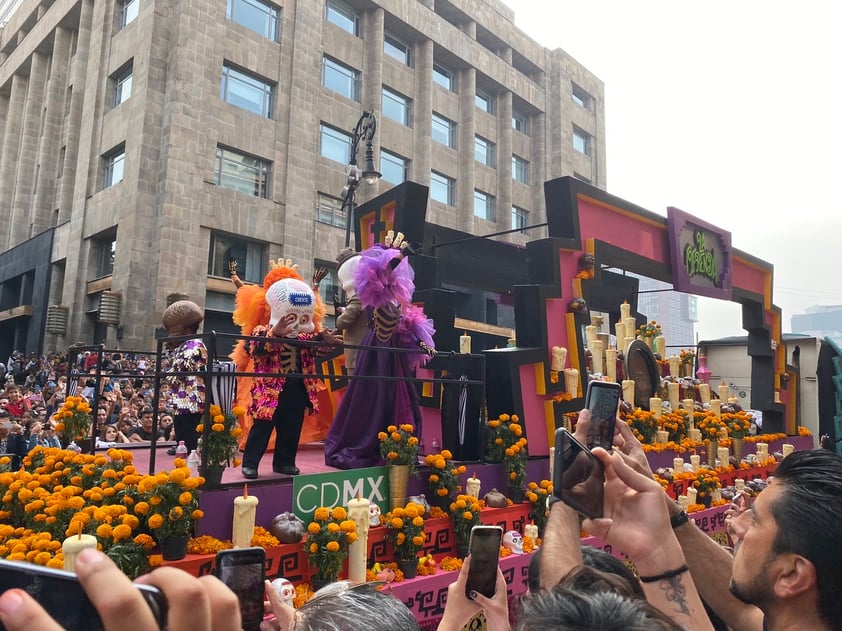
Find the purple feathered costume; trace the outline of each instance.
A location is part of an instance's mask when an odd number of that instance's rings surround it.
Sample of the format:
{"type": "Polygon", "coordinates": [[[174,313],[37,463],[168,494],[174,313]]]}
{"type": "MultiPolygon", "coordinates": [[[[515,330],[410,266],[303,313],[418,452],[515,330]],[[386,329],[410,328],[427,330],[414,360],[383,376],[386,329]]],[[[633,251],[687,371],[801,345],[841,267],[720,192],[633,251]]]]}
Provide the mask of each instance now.
{"type": "MultiPolygon", "coordinates": [[[[377,245],[362,253],[356,277],[356,292],[369,317],[369,329],[362,341],[363,346],[378,347],[384,350],[359,349],[355,374],[359,376],[413,377],[415,369],[427,361],[428,357],[419,346],[420,341],[433,348],[433,322],[424,315],[423,310],[410,302],[414,289],[414,272],[399,250],[377,245]],[[392,349],[417,349],[418,353],[388,352],[392,349]]],[[[400,380],[352,379],[342,400],[325,442],[325,460],[328,465],[342,469],[351,469],[381,464],[377,434],[391,424],[412,423],[420,436],[421,413],[415,383],[400,380]]]]}

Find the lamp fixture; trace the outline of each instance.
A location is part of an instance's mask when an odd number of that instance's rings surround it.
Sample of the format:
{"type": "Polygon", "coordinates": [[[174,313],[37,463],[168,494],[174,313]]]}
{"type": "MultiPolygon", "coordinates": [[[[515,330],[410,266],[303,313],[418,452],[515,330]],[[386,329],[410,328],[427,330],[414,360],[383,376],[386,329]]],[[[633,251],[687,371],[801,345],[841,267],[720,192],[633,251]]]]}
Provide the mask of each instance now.
{"type": "Polygon", "coordinates": [[[347,183],[342,192],[342,207],[346,223],[345,246],[350,246],[350,238],[352,217],[355,206],[355,195],[361,179],[370,185],[376,184],[382,175],[376,168],[374,161],[373,139],[376,131],[376,117],[373,111],[364,111],[354,127],[350,149],[349,163],[346,170],[347,176],[347,183]],[[357,164],[357,154],[361,140],[365,140],[365,170],[361,172],[357,164]]]}

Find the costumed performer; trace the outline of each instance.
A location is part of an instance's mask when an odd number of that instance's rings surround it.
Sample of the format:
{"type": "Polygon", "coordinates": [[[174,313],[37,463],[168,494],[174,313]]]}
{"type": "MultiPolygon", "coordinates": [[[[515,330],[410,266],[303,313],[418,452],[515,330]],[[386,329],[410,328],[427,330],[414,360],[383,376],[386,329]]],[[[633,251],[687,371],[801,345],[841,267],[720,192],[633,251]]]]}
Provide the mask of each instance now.
{"type": "Polygon", "coordinates": [[[346,305],[335,308],[337,315],[335,322],[337,330],[342,334],[344,345],[345,368],[348,375],[354,375],[358,349],[348,347],[348,345],[359,346],[368,330],[368,319],[367,314],[363,308],[355,288],[355,278],[359,265],[361,257],[359,253],[350,248],[344,248],[338,254],[336,258],[338,266],[337,273],[338,280],[346,294],[346,305]]]}
{"type": "Polygon", "coordinates": [[[373,466],[380,462],[377,435],[390,424],[412,423],[420,436],[421,418],[419,397],[414,383],[400,378],[412,379],[416,368],[426,362],[435,352],[433,348],[433,323],[420,308],[411,303],[414,286],[414,272],[406,258],[412,251],[399,232],[392,243],[393,232],[389,231],[384,244],[378,244],[362,252],[355,280],[358,297],[369,315],[369,329],[362,343],[363,348],[357,354],[355,372],[357,376],[382,377],[386,379],[352,379],[338,409],[325,443],[325,460],[328,465],[343,469],[373,466]],[[418,353],[392,352],[392,349],[417,349],[418,353]]]}
{"type": "MultiPolygon", "coordinates": [[[[316,375],[316,356],[331,353],[333,347],[300,346],[289,344],[251,340],[245,343],[245,350],[253,362],[253,371],[263,375],[252,378],[249,412],[253,420],[244,451],[242,471],[244,478],[257,479],[259,463],[267,448],[273,429],[277,435],[273,457],[273,472],[296,476],[300,470],[294,465],[306,410],[318,413],[318,390],[325,385],[316,375]]],[[[255,326],[251,333],[253,337],[284,338],[305,341],[323,341],[334,344],[342,340],[330,332],[316,327],[314,316],[317,300],[312,288],[300,279],[284,278],[272,284],[265,292],[265,300],[271,310],[269,324],[255,326]]]]}
{"type": "MultiPolygon", "coordinates": [[[[197,449],[199,437],[196,428],[200,421],[205,409],[206,384],[202,376],[194,374],[179,375],[175,374],[166,377],[169,388],[176,442],[183,441],[189,453],[197,449]]],[[[169,337],[196,334],[204,316],[202,309],[194,302],[187,300],[179,300],[168,306],[162,314],[162,323],[169,337]]],[[[201,338],[185,340],[170,352],[167,371],[171,373],[205,372],[207,367],[208,352],[201,338]]],[[[175,455],[175,446],[168,450],[168,455],[175,455]]]]}

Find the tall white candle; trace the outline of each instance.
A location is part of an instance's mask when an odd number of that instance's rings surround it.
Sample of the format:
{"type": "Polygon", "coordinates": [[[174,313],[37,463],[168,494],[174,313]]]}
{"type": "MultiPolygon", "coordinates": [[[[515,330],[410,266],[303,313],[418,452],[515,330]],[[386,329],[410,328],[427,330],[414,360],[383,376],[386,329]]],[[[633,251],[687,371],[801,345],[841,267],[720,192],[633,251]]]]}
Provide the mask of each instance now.
{"type": "Polygon", "coordinates": [[[553,346],[551,350],[552,359],[551,362],[551,370],[559,372],[563,370],[565,366],[567,354],[567,348],[560,346],[553,346]]]}
{"type": "Polygon", "coordinates": [[[756,454],[759,459],[766,459],[768,456],[768,443],[762,442],[757,442],[756,445],[756,454]]]}
{"type": "Polygon", "coordinates": [[[794,450],[794,445],[786,443],[782,445],[782,455],[785,457],[791,454],[794,450]]]}
{"type": "Polygon", "coordinates": [[[472,474],[474,475],[466,480],[466,494],[475,498],[479,498],[479,494],[481,489],[481,480],[475,477],[476,474],[472,474]]]}
{"type": "Polygon", "coordinates": [[[80,534],[72,535],[64,540],[62,544],[62,549],[64,564],[63,569],[71,572],[75,572],[75,561],[78,555],[82,550],[90,548],[97,549],[97,538],[92,535],[84,534],[80,534]]]}
{"type": "Polygon", "coordinates": [[[348,570],[349,581],[353,583],[364,583],[366,579],[368,539],[370,524],[370,500],[359,497],[348,502],[348,517],[356,523],[357,540],[349,545],[348,570]]]}
{"type": "Polygon", "coordinates": [[[589,349],[591,344],[596,338],[597,334],[597,327],[593,325],[589,325],[585,327],[585,332],[586,342],[589,349]]]}
{"type": "Polygon", "coordinates": [[[565,390],[574,398],[578,397],[579,383],[579,370],[572,368],[564,368],[565,382],[565,390]]]}
{"type": "Polygon", "coordinates": [[[682,399],[682,407],[689,415],[693,415],[695,402],[693,399],[682,399]]]}
{"type": "Polygon", "coordinates": [[[635,384],[634,380],[622,380],[622,388],[623,400],[627,401],[630,405],[635,406],[635,399],[634,395],[635,391],[635,384]]]}
{"type": "Polygon", "coordinates": [[[594,373],[602,374],[604,372],[603,367],[603,341],[595,339],[590,342],[590,347],[592,355],[592,364],[594,373]]]}
{"type": "Polygon", "coordinates": [[[635,340],[635,338],[631,336],[627,336],[623,341],[623,345],[624,353],[628,354],[629,348],[631,345],[635,340]]]}
{"type": "Polygon", "coordinates": [[[730,395],[730,387],[723,381],[717,388],[720,400],[723,404],[727,402],[730,395]]]}
{"type": "Polygon", "coordinates": [[[617,351],[614,347],[610,347],[605,350],[606,364],[606,374],[611,380],[616,381],[617,377],[616,368],[617,355],[617,351]]]}
{"type": "Polygon", "coordinates": [[[466,331],[459,337],[460,354],[471,354],[471,336],[468,335],[466,331]]]}
{"type": "Polygon", "coordinates": [[[669,438],[669,432],[664,430],[658,430],[656,433],[656,442],[663,444],[668,442],[669,438]]]}
{"type": "Polygon", "coordinates": [[[722,467],[727,467],[730,463],[730,453],[728,447],[719,447],[717,450],[717,456],[719,460],[722,467]]]}
{"type": "Polygon", "coordinates": [[[668,358],[670,376],[674,378],[679,377],[680,357],[676,355],[673,355],[668,358]]]}
{"type": "Polygon", "coordinates": [[[624,321],[621,319],[615,323],[615,332],[616,342],[618,345],[628,336],[626,332],[625,325],[624,321]]]}
{"type": "Polygon", "coordinates": [[[655,419],[660,419],[662,414],[662,399],[658,397],[651,397],[649,400],[649,406],[650,410],[654,415],[655,419]]]}
{"type": "Polygon", "coordinates": [[[635,338],[637,329],[636,319],[632,317],[624,318],[624,324],[626,329],[626,333],[627,337],[635,338]]]}
{"type": "Polygon", "coordinates": [[[655,340],[656,353],[660,356],[661,359],[665,359],[666,347],[666,342],[665,337],[662,335],[656,337],[655,340]]]}
{"type": "Polygon", "coordinates": [[[620,306],[620,314],[622,321],[630,317],[630,311],[631,305],[625,300],[620,306]]]}
{"type": "Polygon", "coordinates": [[[555,452],[555,446],[549,448],[549,479],[552,480],[554,474],[555,452]]]}
{"type": "Polygon", "coordinates": [[[247,483],[244,487],[243,496],[238,496],[234,498],[234,507],[232,531],[232,542],[234,548],[242,548],[251,547],[251,543],[254,533],[256,510],[258,503],[258,498],[255,496],[249,496],[247,483]]]}
{"type": "Polygon", "coordinates": [[[687,492],[688,504],[695,504],[697,501],[697,489],[694,487],[688,487],[687,492]]]}
{"type": "Polygon", "coordinates": [[[524,537],[528,537],[532,539],[533,543],[538,540],[538,526],[534,524],[524,524],[524,537]]]}
{"type": "Polygon", "coordinates": [[[677,412],[679,408],[680,386],[677,382],[668,382],[668,391],[669,399],[672,411],[677,412]]]}
{"type": "Polygon", "coordinates": [[[675,457],[673,460],[673,471],[676,473],[682,473],[684,470],[684,459],[680,457],[675,457]]]}
{"type": "Polygon", "coordinates": [[[701,383],[698,387],[699,387],[700,397],[701,403],[704,405],[710,403],[710,384],[701,383]]]}
{"type": "Polygon", "coordinates": [[[698,470],[701,464],[701,459],[700,455],[696,454],[692,454],[690,457],[690,463],[694,471],[698,470]]]}

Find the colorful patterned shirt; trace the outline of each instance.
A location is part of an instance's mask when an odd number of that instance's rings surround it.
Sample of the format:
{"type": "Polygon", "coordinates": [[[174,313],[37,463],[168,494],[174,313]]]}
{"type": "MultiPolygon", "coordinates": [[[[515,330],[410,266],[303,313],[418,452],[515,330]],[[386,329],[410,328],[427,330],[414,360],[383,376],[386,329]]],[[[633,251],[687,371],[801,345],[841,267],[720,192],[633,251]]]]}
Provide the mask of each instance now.
{"type": "MultiPolygon", "coordinates": [[[[205,404],[205,383],[203,377],[196,375],[175,375],[166,377],[171,391],[170,401],[175,415],[203,413],[205,404]]],[[[170,356],[169,367],[169,372],[187,372],[206,371],[208,356],[207,350],[201,339],[191,339],[184,342],[175,349],[170,356]]]]}

